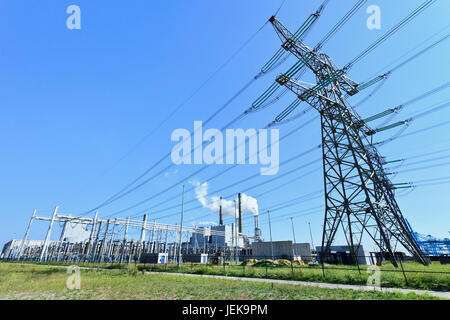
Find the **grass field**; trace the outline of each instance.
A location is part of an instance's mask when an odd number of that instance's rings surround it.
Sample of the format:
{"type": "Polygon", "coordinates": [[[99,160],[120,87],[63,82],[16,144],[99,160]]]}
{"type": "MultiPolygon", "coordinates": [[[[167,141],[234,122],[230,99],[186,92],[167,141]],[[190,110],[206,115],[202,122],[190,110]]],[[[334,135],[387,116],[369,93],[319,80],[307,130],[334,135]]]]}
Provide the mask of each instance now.
{"type": "MultiPolygon", "coordinates": [[[[315,267],[306,265],[291,265],[289,261],[285,260],[275,265],[270,259],[266,265],[254,265],[248,264],[217,266],[217,265],[183,264],[178,268],[175,264],[157,265],[137,265],[138,270],[151,271],[174,272],[200,274],[219,275],[290,280],[332,283],[366,285],[368,277],[372,274],[367,272],[367,266],[360,266],[360,273],[355,266],[333,265],[327,265],[325,271],[325,277],[320,266],[315,267]]],[[[417,289],[439,291],[449,291],[450,287],[450,265],[443,265],[435,261],[427,267],[414,262],[403,262],[403,268],[405,272],[404,274],[401,268],[396,269],[388,261],[381,266],[380,283],[382,287],[403,288],[417,289]]],[[[98,264],[66,262],[67,263],[56,263],[52,262],[51,264],[69,265],[76,264],[80,266],[105,268],[110,269],[122,269],[127,268],[127,265],[111,264],[98,264]]]]}
{"type": "Polygon", "coordinates": [[[414,294],[386,293],[386,292],[315,288],[282,284],[258,283],[230,280],[184,277],[168,275],[160,275],[144,274],[132,266],[119,269],[105,270],[81,270],[81,288],[77,290],[70,290],[66,288],[66,282],[69,276],[65,269],[48,266],[0,263],[0,299],[191,299],[195,300],[220,299],[250,300],[255,299],[324,299],[361,300],[436,299],[428,296],[421,296],[414,294]]]}
{"type": "MultiPolygon", "coordinates": [[[[324,277],[321,267],[301,266],[295,265],[291,266],[289,262],[279,265],[274,265],[269,262],[267,266],[231,265],[226,266],[198,265],[184,265],[179,268],[172,266],[155,265],[139,266],[139,269],[150,271],[183,272],[187,273],[234,276],[304,281],[349,284],[366,285],[368,277],[371,276],[372,272],[367,273],[367,266],[361,266],[360,272],[354,266],[332,265],[326,266],[324,277]]],[[[450,266],[437,263],[433,263],[426,267],[417,263],[403,263],[404,273],[400,270],[393,267],[389,262],[380,267],[380,283],[382,287],[403,288],[407,288],[440,291],[448,291],[450,287],[450,266]]]]}

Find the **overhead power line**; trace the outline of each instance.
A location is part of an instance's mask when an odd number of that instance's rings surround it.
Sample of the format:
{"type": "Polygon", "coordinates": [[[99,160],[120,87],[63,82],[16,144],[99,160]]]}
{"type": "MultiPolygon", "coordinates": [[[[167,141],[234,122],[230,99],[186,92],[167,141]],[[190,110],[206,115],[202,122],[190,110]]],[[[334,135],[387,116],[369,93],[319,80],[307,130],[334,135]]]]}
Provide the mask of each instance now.
{"type": "MultiPolygon", "coordinates": [[[[130,190],[129,189],[166,159],[170,157],[171,152],[169,152],[148,169],[146,170],[136,178],[118,192],[113,195],[97,206],[81,214],[85,215],[95,211],[123,197],[144,185],[169,169],[174,165],[171,164],[159,171],[159,172],[130,190]]],[[[255,76],[231,98],[221,107],[214,112],[207,120],[203,122],[204,126],[208,123],[226,108],[252,84],[252,83],[265,74],[261,71],[255,76]]],[[[226,66],[232,59],[236,55],[260,32],[269,21],[266,21],[266,23],[240,47],[236,53],[225,63],[226,66]]],[[[248,110],[234,119],[223,128],[226,128],[238,121],[243,117],[248,114],[248,110]]],[[[325,0],[318,11],[322,11],[325,7],[329,0],[325,0]]],[[[285,4],[282,3],[279,9],[285,4]]],[[[213,75],[218,73],[219,71],[213,75]]]]}
{"type": "Polygon", "coordinates": [[[389,38],[401,29],[406,25],[412,21],[419,15],[432,5],[436,0],[428,0],[423,3],[406,17],[397,24],[381,37],[378,39],[367,48],[354,58],[344,67],[345,70],[349,70],[355,64],[363,58],[389,38]]]}

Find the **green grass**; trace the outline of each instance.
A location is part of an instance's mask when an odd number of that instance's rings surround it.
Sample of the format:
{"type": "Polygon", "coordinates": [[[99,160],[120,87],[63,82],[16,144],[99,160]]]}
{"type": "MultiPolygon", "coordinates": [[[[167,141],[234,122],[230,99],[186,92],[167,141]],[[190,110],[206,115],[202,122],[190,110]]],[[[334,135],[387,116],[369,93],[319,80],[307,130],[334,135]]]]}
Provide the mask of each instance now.
{"type": "MultiPolygon", "coordinates": [[[[370,275],[367,271],[367,266],[360,266],[362,272],[359,272],[355,266],[333,265],[327,265],[325,271],[325,277],[320,266],[296,265],[295,263],[291,269],[289,260],[287,267],[285,261],[279,261],[280,265],[274,265],[268,259],[266,268],[265,264],[260,261],[255,265],[251,265],[244,263],[240,265],[227,265],[225,266],[193,264],[183,264],[179,269],[175,264],[159,265],[148,265],[137,264],[138,270],[152,271],[190,273],[197,274],[220,275],[290,280],[347,284],[367,285],[367,280],[370,275]]],[[[417,289],[439,291],[449,291],[450,285],[450,265],[443,265],[438,262],[433,262],[428,267],[414,262],[404,262],[403,267],[405,271],[405,276],[400,268],[395,268],[391,263],[387,262],[381,266],[381,287],[417,289]]],[[[108,269],[124,269],[128,265],[91,263],[79,263],[69,262],[57,263],[51,262],[51,264],[66,265],[76,264],[80,266],[105,268],[108,269]]]]}
{"type": "MultiPolygon", "coordinates": [[[[178,272],[199,274],[220,275],[290,280],[347,284],[366,285],[368,277],[373,273],[367,273],[367,266],[360,266],[360,273],[355,266],[331,265],[326,265],[324,277],[321,267],[303,266],[295,265],[287,267],[283,265],[279,266],[270,265],[266,266],[232,265],[223,266],[203,265],[194,265],[186,264],[178,268],[173,265],[155,265],[139,266],[140,270],[155,271],[178,272]]],[[[389,263],[384,264],[381,268],[381,282],[381,287],[406,288],[439,291],[448,291],[450,287],[450,266],[437,263],[433,263],[427,267],[413,262],[403,263],[404,275],[401,268],[397,269],[389,263]],[[426,273],[428,272],[438,272],[436,273],[426,273]]]]}
{"type": "Polygon", "coordinates": [[[362,299],[366,300],[421,299],[433,299],[432,297],[413,294],[404,295],[399,293],[391,293],[372,291],[362,291],[306,287],[283,284],[259,283],[231,280],[183,277],[172,275],[144,274],[132,266],[120,269],[102,270],[81,270],[81,290],[67,290],[66,281],[69,275],[65,269],[49,266],[0,263],[0,299],[195,299],[233,299],[242,300],[263,299],[346,299],[355,300],[362,299]]]}

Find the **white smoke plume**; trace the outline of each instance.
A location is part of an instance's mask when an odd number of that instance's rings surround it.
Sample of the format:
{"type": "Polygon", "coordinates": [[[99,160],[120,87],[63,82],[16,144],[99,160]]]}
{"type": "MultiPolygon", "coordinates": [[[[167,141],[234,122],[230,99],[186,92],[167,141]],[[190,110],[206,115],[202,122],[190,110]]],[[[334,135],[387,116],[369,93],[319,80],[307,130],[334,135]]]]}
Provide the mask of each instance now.
{"type": "MultiPolygon", "coordinates": [[[[212,212],[218,214],[220,210],[220,203],[222,203],[222,210],[224,216],[233,216],[238,215],[238,203],[236,198],[236,208],[233,200],[229,200],[223,199],[221,201],[219,196],[212,196],[208,197],[208,182],[201,183],[197,181],[194,181],[190,183],[195,187],[195,191],[196,197],[203,207],[208,209],[212,212]]],[[[252,213],[254,215],[258,215],[258,204],[256,199],[252,197],[242,193],[241,196],[241,207],[243,213],[248,212],[252,213]]]]}
{"type": "Polygon", "coordinates": [[[214,226],[218,225],[218,223],[214,221],[206,221],[196,222],[195,220],[191,220],[193,221],[190,221],[190,225],[194,227],[209,226],[214,226]]]}
{"type": "Polygon", "coordinates": [[[241,195],[241,206],[242,212],[248,212],[253,213],[254,217],[258,215],[258,204],[256,199],[243,193],[241,195]]]}

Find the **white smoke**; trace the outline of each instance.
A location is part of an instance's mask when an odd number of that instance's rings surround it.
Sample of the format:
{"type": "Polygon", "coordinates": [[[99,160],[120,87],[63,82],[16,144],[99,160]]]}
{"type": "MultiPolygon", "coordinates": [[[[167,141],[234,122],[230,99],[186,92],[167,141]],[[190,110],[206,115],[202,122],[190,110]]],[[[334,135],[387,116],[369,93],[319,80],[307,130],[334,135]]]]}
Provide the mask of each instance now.
{"type": "Polygon", "coordinates": [[[218,225],[218,223],[214,221],[202,221],[198,222],[195,220],[190,220],[189,224],[194,227],[209,226],[214,226],[218,225]]]}
{"type": "Polygon", "coordinates": [[[241,206],[242,212],[248,212],[253,213],[254,217],[258,215],[258,204],[256,199],[252,197],[242,193],[241,196],[241,206]]]}
{"type": "MultiPolygon", "coordinates": [[[[224,216],[233,216],[238,215],[238,199],[236,199],[236,208],[233,200],[229,200],[223,199],[221,200],[219,196],[212,196],[208,197],[208,182],[201,183],[197,181],[194,181],[190,183],[195,187],[195,191],[196,197],[203,207],[208,209],[212,212],[218,214],[220,210],[220,204],[222,204],[222,211],[224,216]]],[[[254,215],[258,215],[258,204],[256,199],[252,197],[242,193],[241,196],[241,208],[243,213],[248,212],[252,213],[254,215]]]]}

